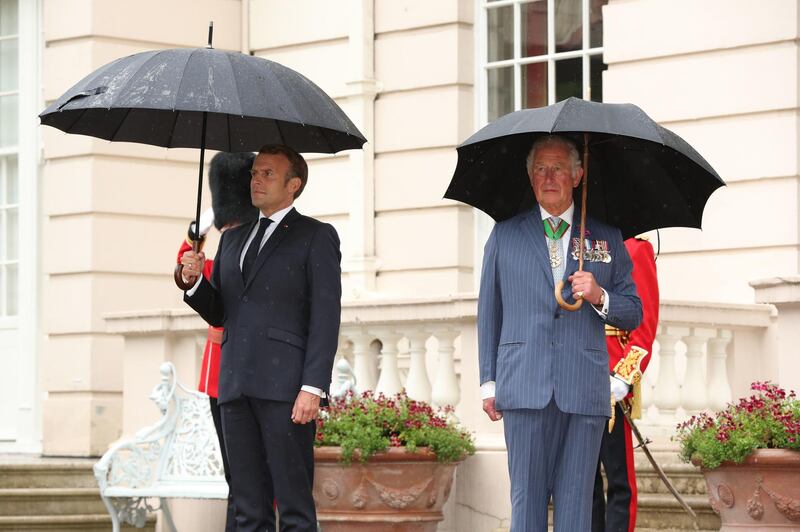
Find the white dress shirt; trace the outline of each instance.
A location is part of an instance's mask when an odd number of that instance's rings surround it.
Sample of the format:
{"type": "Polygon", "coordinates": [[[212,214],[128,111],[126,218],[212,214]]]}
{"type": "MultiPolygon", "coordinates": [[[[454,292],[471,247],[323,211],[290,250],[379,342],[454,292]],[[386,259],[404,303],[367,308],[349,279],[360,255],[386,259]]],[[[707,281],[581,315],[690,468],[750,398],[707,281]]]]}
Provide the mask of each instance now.
{"type": "MultiPolygon", "coordinates": [[[[268,218],[272,221],[267,228],[261,241],[259,248],[259,252],[284,218],[293,207],[293,205],[289,206],[274,213],[268,218]]],[[[256,223],[250,233],[241,252],[239,264],[241,269],[245,255],[252,241],[255,237],[261,219],[266,217],[263,212],[259,212],[259,223],[256,223]]],[[[325,396],[324,390],[308,385],[303,385],[300,390],[309,392],[321,397],[325,396]]],[[[203,276],[201,275],[193,287],[186,293],[188,297],[192,297],[196,291],[198,286],[202,282],[203,276]]]]}
{"type": "MultiPolygon", "coordinates": [[[[567,258],[570,251],[570,239],[574,210],[574,203],[572,203],[565,212],[557,217],[569,224],[569,227],[560,238],[564,260],[567,258]]],[[[482,400],[495,397],[495,381],[485,381],[480,387],[482,400]]],[[[607,318],[609,306],[609,295],[604,288],[601,288],[605,294],[603,308],[598,308],[592,304],[592,308],[605,320],[607,318]]],[[[541,219],[545,220],[553,216],[540,206],[541,219]]],[[[542,233],[544,240],[546,245],[548,237],[544,233],[543,228],[542,233]]]]}

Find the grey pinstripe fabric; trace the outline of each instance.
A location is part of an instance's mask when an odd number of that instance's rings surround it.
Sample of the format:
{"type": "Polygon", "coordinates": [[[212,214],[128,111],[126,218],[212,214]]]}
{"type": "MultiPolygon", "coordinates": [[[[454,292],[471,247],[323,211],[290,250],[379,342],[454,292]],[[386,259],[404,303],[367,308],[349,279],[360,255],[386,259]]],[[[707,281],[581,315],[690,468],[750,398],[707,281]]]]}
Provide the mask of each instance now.
{"type": "Polygon", "coordinates": [[[591,500],[599,448],[605,423],[605,417],[562,413],[552,400],[544,409],[534,410],[528,409],[506,410],[504,417],[504,427],[509,456],[512,508],[511,532],[547,532],[547,506],[551,496],[554,504],[554,530],[558,532],[582,532],[591,530],[591,500]],[[582,505],[577,501],[589,501],[582,505]]]}
{"type": "MultiPolygon", "coordinates": [[[[592,489],[603,424],[609,413],[608,359],[602,318],[587,302],[577,312],[561,311],[554,299],[554,281],[538,208],[495,225],[486,245],[478,308],[478,330],[480,382],[496,381],[496,408],[505,414],[505,435],[509,453],[512,497],[512,532],[546,531],[546,511],[549,494],[553,497],[557,531],[578,532],[590,529],[592,489]]],[[[632,265],[618,229],[587,218],[587,239],[606,241],[612,258],[610,263],[584,262],[584,267],[609,294],[609,311],[606,322],[622,329],[634,329],[642,319],[641,304],[631,277],[632,265]]],[[[570,252],[566,258],[564,281],[578,267],[570,252]]],[[[579,224],[572,224],[570,241],[578,236],[579,224]]],[[[562,296],[570,300],[571,286],[566,282],[562,296]]],[[[577,208],[573,219],[580,219],[577,208]]]]}
{"type": "MultiPolygon", "coordinates": [[[[501,410],[517,408],[543,409],[554,395],[558,407],[562,412],[606,416],[609,412],[608,357],[606,349],[603,320],[588,303],[576,312],[560,310],[553,296],[554,284],[544,235],[538,210],[526,212],[495,226],[486,244],[478,308],[478,325],[480,382],[496,381],[496,407],[501,410]]],[[[631,277],[632,265],[618,229],[587,218],[588,239],[608,241],[611,263],[585,262],[584,269],[593,273],[598,282],[609,294],[610,302],[607,323],[623,329],[634,329],[641,321],[641,304],[631,277]]],[[[564,280],[577,269],[577,261],[568,253],[564,280]]],[[[563,297],[570,300],[571,286],[565,282],[563,297]]],[[[577,238],[578,224],[573,224],[571,238],[577,238]]],[[[574,220],[580,215],[576,208],[574,220]]]]}

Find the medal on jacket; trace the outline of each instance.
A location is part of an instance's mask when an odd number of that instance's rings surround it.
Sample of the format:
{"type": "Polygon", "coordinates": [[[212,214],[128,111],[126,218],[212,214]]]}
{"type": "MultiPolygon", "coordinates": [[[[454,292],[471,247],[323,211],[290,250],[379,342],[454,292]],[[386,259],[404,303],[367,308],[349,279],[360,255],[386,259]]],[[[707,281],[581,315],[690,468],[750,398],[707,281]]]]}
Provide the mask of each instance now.
{"type": "Polygon", "coordinates": [[[549,218],[542,220],[545,234],[548,238],[548,245],[550,265],[554,269],[560,266],[562,258],[558,252],[558,246],[560,246],[560,239],[569,227],[569,224],[565,221],[558,218],[554,218],[559,220],[559,224],[554,224],[553,218],[549,218]]]}

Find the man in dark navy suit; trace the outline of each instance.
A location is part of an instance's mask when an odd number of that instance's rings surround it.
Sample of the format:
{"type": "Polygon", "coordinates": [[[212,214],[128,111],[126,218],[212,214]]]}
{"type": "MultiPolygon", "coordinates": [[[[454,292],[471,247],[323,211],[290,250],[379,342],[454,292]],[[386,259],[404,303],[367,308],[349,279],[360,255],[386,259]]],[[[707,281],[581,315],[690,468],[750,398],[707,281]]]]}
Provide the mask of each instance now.
{"type": "Polygon", "coordinates": [[[232,487],[238,531],[274,531],[276,522],[272,501],[276,499],[281,530],[316,532],[316,513],[312,496],[313,476],[313,445],[316,419],[321,399],[328,391],[338,339],[340,321],[341,279],[339,238],[333,226],[299,214],[292,205],[307,183],[308,168],[302,156],[284,145],[263,146],[253,163],[250,198],[260,210],[259,221],[234,228],[222,234],[210,283],[202,279],[203,254],[185,253],[182,259],[186,281],[196,282],[183,299],[211,325],[224,326],[219,387],[219,397],[226,448],[230,459],[232,487]]]}

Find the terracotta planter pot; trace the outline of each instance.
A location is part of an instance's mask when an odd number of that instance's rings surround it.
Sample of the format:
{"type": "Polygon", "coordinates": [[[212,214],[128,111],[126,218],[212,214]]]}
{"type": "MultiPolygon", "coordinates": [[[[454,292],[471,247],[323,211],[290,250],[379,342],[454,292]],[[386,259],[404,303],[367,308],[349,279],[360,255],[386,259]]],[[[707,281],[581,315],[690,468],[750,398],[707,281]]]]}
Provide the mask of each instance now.
{"type": "Polygon", "coordinates": [[[407,453],[404,448],[391,448],[388,452],[375,455],[366,463],[355,461],[348,465],[340,462],[341,450],[337,447],[321,447],[315,449],[315,480],[313,492],[317,507],[317,515],[324,532],[435,532],[438,522],[443,520],[442,508],[450,493],[454,473],[458,463],[441,463],[436,460],[435,455],[426,449],[416,453],[407,453]]]}
{"type": "Polygon", "coordinates": [[[720,516],[722,524],[721,531],[759,531],[776,529],[800,531],[800,452],[775,449],[763,449],[754,451],[742,464],[726,463],[715,469],[702,469],[707,483],[709,498],[712,507],[720,516]]]}

